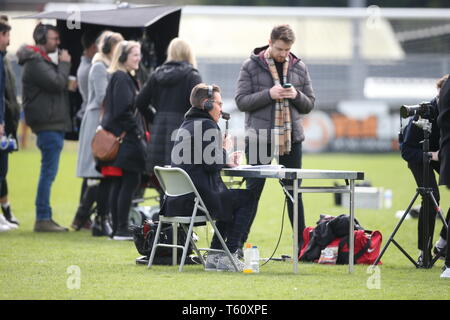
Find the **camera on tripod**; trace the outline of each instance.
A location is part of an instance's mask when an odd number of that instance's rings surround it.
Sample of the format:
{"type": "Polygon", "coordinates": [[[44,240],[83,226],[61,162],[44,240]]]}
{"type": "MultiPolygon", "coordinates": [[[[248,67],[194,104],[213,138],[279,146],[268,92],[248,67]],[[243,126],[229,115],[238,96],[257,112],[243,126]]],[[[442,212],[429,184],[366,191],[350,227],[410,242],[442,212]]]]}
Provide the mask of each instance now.
{"type": "Polygon", "coordinates": [[[400,116],[403,118],[407,118],[412,116],[417,117],[426,118],[424,119],[434,120],[436,115],[432,105],[430,102],[423,102],[417,105],[402,105],[400,108],[400,116]]]}

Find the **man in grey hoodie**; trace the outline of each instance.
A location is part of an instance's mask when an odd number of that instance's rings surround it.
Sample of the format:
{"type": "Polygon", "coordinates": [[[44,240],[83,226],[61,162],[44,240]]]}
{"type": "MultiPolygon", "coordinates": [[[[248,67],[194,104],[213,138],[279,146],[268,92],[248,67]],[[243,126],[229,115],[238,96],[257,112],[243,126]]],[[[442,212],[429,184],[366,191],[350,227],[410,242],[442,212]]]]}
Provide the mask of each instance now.
{"type": "Polygon", "coordinates": [[[22,78],[23,92],[23,103],[26,123],[37,136],[37,145],[41,152],[41,166],[36,198],[36,220],[34,228],[34,232],[57,232],[68,231],[68,229],[57,224],[52,218],[52,210],[50,204],[50,194],[52,184],[57,174],[60,156],[64,143],[65,132],[70,131],[70,121],[69,102],[67,92],[68,78],[71,65],[71,58],[66,50],[61,50],[57,66],[47,54],[56,52],[60,43],[58,29],[52,25],[38,24],[34,30],[33,36],[36,46],[22,46],[17,53],[19,64],[23,66],[22,78]]]}
{"type": "MultiPolygon", "coordinates": [[[[250,58],[243,63],[239,75],[235,100],[240,111],[245,112],[246,140],[246,154],[248,163],[253,165],[264,164],[270,164],[273,158],[277,157],[278,163],[289,168],[301,168],[302,144],[304,137],[301,121],[301,116],[308,113],[313,109],[315,100],[311,80],[306,65],[290,51],[295,39],[294,33],[289,25],[281,25],[273,27],[268,45],[254,50],[250,58]]],[[[265,179],[247,179],[247,189],[252,190],[256,198],[252,221],[256,214],[259,199],[265,183],[265,179]]],[[[301,237],[305,224],[302,200],[299,196],[298,203],[298,233],[301,237]]],[[[292,202],[288,200],[288,211],[291,224],[293,224],[293,211],[292,202]]],[[[299,244],[301,249],[301,238],[299,244]]],[[[247,234],[250,230],[249,226],[247,234]]]]}

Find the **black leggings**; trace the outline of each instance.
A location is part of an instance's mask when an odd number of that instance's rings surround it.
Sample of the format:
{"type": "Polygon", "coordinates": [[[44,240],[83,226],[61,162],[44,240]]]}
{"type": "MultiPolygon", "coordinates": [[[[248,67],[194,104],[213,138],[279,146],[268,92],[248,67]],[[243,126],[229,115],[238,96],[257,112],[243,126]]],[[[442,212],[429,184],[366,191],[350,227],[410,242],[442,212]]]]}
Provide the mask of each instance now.
{"type": "Polygon", "coordinates": [[[2,198],[8,195],[8,187],[6,177],[5,178],[1,180],[0,185],[0,198],[2,198]]]}
{"type": "Polygon", "coordinates": [[[8,193],[6,179],[7,174],[8,170],[8,157],[9,153],[7,152],[0,151],[0,196],[3,197],[7,195],[8,193]]]}
{"type": "MultiPolygon", "coordinates": [[[[445,263],[446,267],[450,268],[450,231],[449,233],[447,229],[447,246],[445,263]]],[[[446,185],[447,189],[450,189],[450,185],[446,185]]],[[[449,222],[447,218],[447,225],[449,225],[448,222],[449,222]]],[[[450,209],[449,210],[450,212],[450,209]]]]}
{"type": "MultiPolygon", "coordinates": [[[[220,233],[224,239],[230,252],[233,253],[240,247],[243,241],[243,238],[251,221],[252,215],[252,210],[254,201],[254,197],[252,192],[248,190],[238,189],[229,190],[232,194],[232,203],[233,217],[232,221],[227,222],[223,221],[217,221],[216,225],[220,233]]],[[[222,249],[221,243],[216,235],[214,235],[211,244],[211,249],[222,249]]]]}
{"type": "Polygon", "coordinates": [[[77,211],[76,217],[82,220],[90,218],[91,211],[95,201],[97,205],[97,212],[98,216],[103,217],[107,217],[109,210],[109,192],[112,179],[108,178],[101,178],[99,185],[89,186],[87,184],[88,179],[84,178],[82,186],[82,194],[80,200],[80,204],[77,211]]]}
{"type": "Polygon", "coordinates": [[[123,170],[123,176],[110,178],[111,182],[110,196],[109,198],[110,208],[112,216],[113,230],[114,234],[118,232],[124,233],[128,233],[129,219],[129,213],[135,191],[139,184],[140,180],[140,174],[136,172],[132,172],[123,170]]]}

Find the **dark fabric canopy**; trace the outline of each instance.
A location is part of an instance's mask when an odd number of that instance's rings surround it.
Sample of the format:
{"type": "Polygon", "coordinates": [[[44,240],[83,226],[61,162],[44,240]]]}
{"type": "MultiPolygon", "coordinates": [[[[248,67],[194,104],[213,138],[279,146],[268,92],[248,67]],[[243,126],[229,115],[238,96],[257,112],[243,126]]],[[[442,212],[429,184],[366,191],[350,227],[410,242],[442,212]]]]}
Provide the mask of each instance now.
{"type": "MultiPolygon", "coordinates": [[[[81,43],[81,38],[84,33],[90,33],[98,36],[102,30],[109,30],[121,33],[126,40],[135,40],[141,43],[142,60],[137,76],[141,84],[144,83],[150,72],[166,60],[166,50],[171,40],[178,36],[179,26],[181,15],[181,7],[153,5],[152,6],[119,8],[108,10],[93,10],[76,12],[64,11],[43,12],[27,16],[19,17],[17,19],[55,19],[61,38],[60,48],[68,50],[72,58],[71,74],[75,76],[83,50],[81,43]],[[78,28],[74,19],[80,19],[78,28]]],[[[71,93],[69,95],[72,111],[71,109],[73,119],[81,106],[81,95],[77,92],[71,93]]],[[[75,119],[73,132],[66,134],[66,139],[77,140],[78,136],[79,119],[75,119]]]]}
{"type": "MultiPolygon", "coordinates": [[[[148,27],[162,18],[177,11],[181,11],[181,7],[165,6],[153,5],[151,6],[113,9],[109,10],[100,10],[80,11],[80,22],[84,23],[108,26],[125,27],[148,27]]],[[[66,20],[74,18],[74,13],[69,11],[54,11],[52,12],[44,12],[27,16],[20,17],[18,18],[37,19],[47,19],[66,20]]]]}

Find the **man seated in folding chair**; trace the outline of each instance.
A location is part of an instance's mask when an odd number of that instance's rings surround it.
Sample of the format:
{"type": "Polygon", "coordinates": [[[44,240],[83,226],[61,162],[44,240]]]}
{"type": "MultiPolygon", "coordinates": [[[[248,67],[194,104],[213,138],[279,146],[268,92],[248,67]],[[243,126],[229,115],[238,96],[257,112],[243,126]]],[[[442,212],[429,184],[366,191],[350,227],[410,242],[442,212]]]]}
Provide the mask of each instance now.
{"type": "MultiPolygon", "coordinates": [[[[197,189],[213,219],[215,219],[217,228],[224,239],[235,263],[238,267],[239,271],[243,270],[244,264],[238,258],[237,250],[242,246],[242,239],[250,222],[254,196],[250,191],[242,189],[228,189],[222,180],[220,172],[224,167],[233,167],[239,165],[239,153],[235,152],[228,155],[227,150],[232,149],[232,141],[230,137],[223,137],[220,129],[217,124],[221,116],[222,108],[222,101],[219,87],[215,85],[208,85],[201,83],[194,87],[191,92],[190,100],[192,107],[185,115],[185,119],[178,131],[172,152],[172,167],[179,167],[186,171],[197,189]]],[[[205,265],[205,271],[236,271],[228,256],[222,253],[208,253],[205,265]]],[[[177,197],[167,199],[166,204],[167,214],[182,211],[186,202],[177,197]]],[[[219,239],[214,235],[211,244],[211,249],[222,249],[219,239]]]]}

